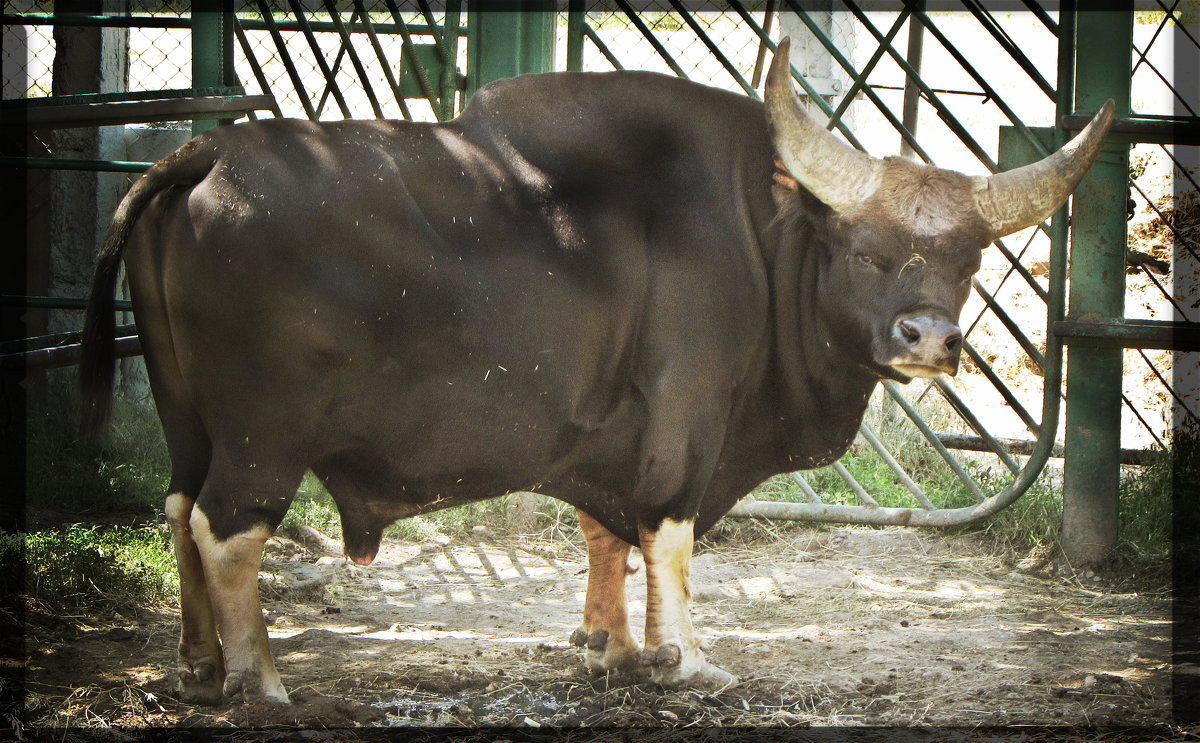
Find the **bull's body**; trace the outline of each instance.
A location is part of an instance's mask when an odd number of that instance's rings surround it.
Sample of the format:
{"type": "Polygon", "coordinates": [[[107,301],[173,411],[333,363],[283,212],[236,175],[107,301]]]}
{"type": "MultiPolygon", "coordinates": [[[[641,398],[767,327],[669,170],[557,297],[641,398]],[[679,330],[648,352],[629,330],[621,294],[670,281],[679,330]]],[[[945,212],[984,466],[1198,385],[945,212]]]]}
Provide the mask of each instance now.
{"type": "MultiPolygon", "coordinates": [[[[112,285],[123,248],[151,382],[174,468],[168,507],[180,563],[183,616],[181,672],[185,694],[206,701],[236,691],[287,699],[271,661],[253,579],[262,540],[277,526],[309,467],[324,481],[341,512],[347,555],[365,564],[375,556],[383,526],[400,517],[520,490],[544,492],[579,507],[592,558],[583,636],[594,671],[628,662],[636,650],[625,619],[623,579],[629,544],[642,546],[648,573],[647,659],[663,681],[722,683],[730,678],[702,660],[687,618],[686,579],[689,544],[758,483],[775,473],[828,464],[849,447],[877,380],[957,364],[955,317],[990,231],[977,213],[915,232],[903,221],[841,215],[800,186],[772,193],[774,144],[761,103],[652,73],[524,77],[486,87],[451,123],[269,121],[222,128],[198,138],[150,170],[121,205],[98,272],[87,333],[86,396],[102,412],[112,285]],[[923,264],[884,276],[885,247],[897,241],[923,264]]],[[[965,208],[942,196],[926,214],[965,208]]]]}
{"type": "MultiPolygon", "coordinates": [[[[772,151],[759,105],[749,100],[654,74],[521,79],[486,89],[453,124],[264,122],[225,129],[194,147],[212,149],[216,161],[199,184],[162,193],[131,235],[127,256],[135,306],[162,310],[137,315],[160,409],[181,413],[188,438],[208,438],[234,467],[259,469],[280,480],[258,518],[273,526],[309,465],[327,483],[343,515],[349,555],[373,556],[381,528],[397,517],[522,489],[539,490],[585,509],[619,537],[636,544],[638,517],[686,516],[699,506],[702,530],[760,481],[791,466],[787,454],[824,461],[846,449],[874,380],[833,352],[822,352],[810,382],[827,388],[798,402],[780,396],[778,343],[797,347],[801,334],[780,337],[772,308],[773,258],[779,238],[771,192],[772,151]],[[701,126],[679,127],[669,111],[704,110],[701,126]],[[705,487],[684,486],[705,470],[719,473],[705,487]],[[188,389],[163,395],[176,374],[188,389]],[[787,426],[816,418],[824,425],[787,426]]],[[[220,538],[241,531],[252,517],[243,510],[212,526],[220,538]]],[[[792,290],[782,298],[797,317],[809,316],[792,290]]]]}

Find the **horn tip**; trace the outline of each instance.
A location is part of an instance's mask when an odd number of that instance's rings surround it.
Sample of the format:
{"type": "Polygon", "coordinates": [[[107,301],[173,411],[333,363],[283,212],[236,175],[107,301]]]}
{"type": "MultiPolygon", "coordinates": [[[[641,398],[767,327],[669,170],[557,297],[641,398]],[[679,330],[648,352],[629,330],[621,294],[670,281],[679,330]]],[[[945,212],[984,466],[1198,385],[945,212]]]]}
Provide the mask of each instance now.
{"type": "Polygon", "coordinates": [[[766,89],[782,90],[785,85],[790,91],[790,86],[788,82],[790,61],[789,51],[790,47],[790,37],[786,36],[778,42],[766,79],[766,89]]]}

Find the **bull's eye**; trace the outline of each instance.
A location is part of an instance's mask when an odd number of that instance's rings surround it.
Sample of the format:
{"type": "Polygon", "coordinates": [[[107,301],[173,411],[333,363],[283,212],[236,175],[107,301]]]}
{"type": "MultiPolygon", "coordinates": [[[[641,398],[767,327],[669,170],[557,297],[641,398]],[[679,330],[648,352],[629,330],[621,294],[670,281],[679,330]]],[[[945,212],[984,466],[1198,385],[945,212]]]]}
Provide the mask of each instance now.
{"type": "Polygon", "coordinates": [[[873,258],[869,255],[865,253],[860,253],[856,255],[856,259],[860,267],[867,268],[878,268],[873,258]]]}

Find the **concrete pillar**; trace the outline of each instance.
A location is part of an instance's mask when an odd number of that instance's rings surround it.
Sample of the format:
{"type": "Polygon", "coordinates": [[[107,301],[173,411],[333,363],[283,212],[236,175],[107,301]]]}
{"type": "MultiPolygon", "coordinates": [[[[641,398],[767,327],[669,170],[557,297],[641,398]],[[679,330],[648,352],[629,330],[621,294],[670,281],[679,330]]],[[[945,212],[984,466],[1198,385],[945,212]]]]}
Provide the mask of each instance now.
{"type": "MultiPolygon", "coordinates": [[[[49,296],[79,297],[88,295],[98,244],[103,238],[96,206],[100,185],[98,173],[83,171],[57,171],[51,176],[49,235],[50,248],[46,289],[49,296]]],[[[128,29],[59,25],[54,31],[56,49],[53,70],[53,96],[127,90],[128,29]]],[[[102,157],[102,142],[112,135],[102,137],[98,128],[57,129],[50,135],[55,156],[94,159],[102,157]]],[[[125,8],[123,0],[60,0],[55,7],[55,15],[115,13],[125,8]]],[[[81,329],[83,320],[77,311],[54,311],[48,318],[48,332],[63,332],[81,329]]]]}
{"type": "MultiPolygon", "coordinates": [[[[835,107],[844,91],[848,90],[853,78],[834,58],[809,25],[785,3],[781,3],[779,15],[780,37],[790,36],[792,41],[790,56],[791,63],[823,97],[835,107]]],[[[809,18],[820,33],[832,41],[842,56],[849,60],[853,60],[855,19],[848,11],[835,12],[833,0],[811,0],[803,3],[809,18]]],[[[843,116],[843,120],[853,130],[853,104],[843,116]]]]}

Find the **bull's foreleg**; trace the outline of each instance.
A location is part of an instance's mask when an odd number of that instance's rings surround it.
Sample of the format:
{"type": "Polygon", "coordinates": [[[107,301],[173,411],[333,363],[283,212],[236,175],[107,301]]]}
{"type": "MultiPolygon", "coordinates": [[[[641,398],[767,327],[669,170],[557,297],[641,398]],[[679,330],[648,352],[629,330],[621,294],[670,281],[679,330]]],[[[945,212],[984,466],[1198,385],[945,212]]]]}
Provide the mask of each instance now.
{"type": "Polygon", "coordinates": [[[181,624],[178,658],[179,692],[184,701],[197,704],[215,704],[221,701],[225,674],[224,664],[211,602],[199,551],[192,534],[190,520],[195,500],[179,491],[173,484],[165,505],[167,519],[171,528],[180,581],[181,624]]]}
{"type": "Polygon", "coordinates": [[[632,546],[614,535],[582,510],[577,510],[580,526],[587,543],[589,564],[587,589],[582,626],[573,633],[571,639],[572,644],[586,648],[585,663],[590,672],[602,673],[631,664],[638,656],[639,649],[630,632],[626,602],[625,581],[628,570],[628,559],[632,546]]]}
{"type": "Polygon", "coordinates": [[[226,672],[223,688],[225,696],[241,695],[246,701],[263,699],[285,703],[289,700],[273,662],[259,596],[257,577],[264,545],[272,530],[260,524],[226,539],[218,539],[210,528],[208,519],[201,508],[193,509],[190,523],[203,564],[224,657],[226,672]]]}
{"type": "Polygon", "coordinates": [[[642,662],[650,668],[652,680],[666,688],[683,687],[718,688],[737,683],[735,677],[708,662],[701,651],[691,623],[689,574],[694,535],[692,520],[679,522],[665,518],[656,530],[639,524],[639,536],[646,569],[647,590],[645,648],[642,652],[642,662]]]}

